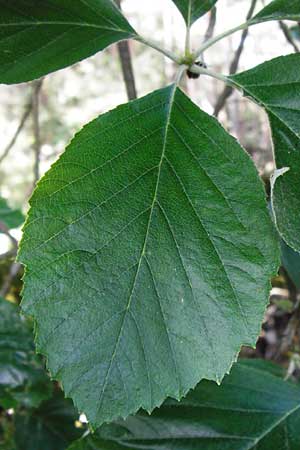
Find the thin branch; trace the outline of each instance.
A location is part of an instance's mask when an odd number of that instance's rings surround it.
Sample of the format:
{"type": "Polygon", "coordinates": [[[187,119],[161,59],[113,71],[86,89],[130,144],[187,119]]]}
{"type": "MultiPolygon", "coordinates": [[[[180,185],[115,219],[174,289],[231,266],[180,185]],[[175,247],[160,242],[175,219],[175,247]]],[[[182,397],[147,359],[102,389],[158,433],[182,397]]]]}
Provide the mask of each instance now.
{"type": "MultiPolygon", "coordinates": [[[[14,262],[10,267],[9,271],[5,279],[0,291],[0,296],[5,297],[9,291],[12,283],[14,279],[21,269],[21,264],[14,262]]],[[[12,244],[13,248],[4,254],[0,255],[0,260],[5,260],[11,258],[15,258],[17,253],[18,246],[18,242],[11,234],[9,230],[5,224],[0,220],[0,231],[7,236],[10,240],[12,244]]]]}
{"type": "MultiPolygon", "coordinates": [[[[204,44],[208,41],[213,37],[216,24],[217,16],[217,8],[215,7],[214,6],[210,12],[210,14],[208,26],[205,33],[202,44],[204,44]]],[[[202,62],[204,62],[204,54],[202,53],[198,55],[200,56],[199,57],[202,62]]]]}
{"type": "Polygon", "coordinates": [[[125,83],[127,95],[129,100],[133,100],[137,98],[137,93],[134,74],[133,69],[130,51],[129,45],[128,41],[122,41],[117,44],[119,53],[124,81],[125,83]]]}
{"type": "MultiPolygon", "coordinates": [[[[216,24],[217,16],[217,8],[215,7],[213,7],[210,12],[210,14],[208,26],[203,39],[203,43],[205,43],[211,39],[212,39],[214,32],[216,24]]],[[[203,58],[202,54],[201,56],[200,54],[201,58],[203,58]]]]}
{"type": "MultiPolygon", "coordinates": [[[[15,260],[17,254],[18,248],[18,241],[13,237],[8,228],[4,222],[0,221],[0,232],[7,236],[11,242],[12,246],[12,249],[3,254],[0,255],[0,260],[6,260],[12,258],[15,260]]],[[[5,297],[10,290],[13,281],[20,271],[21,269],[21,264],[17,263],[18,262],[13,262],[10,267],[8,273],[0,290],[0,296],[5,297]]]]}
{"type": "Polygon", "coordinates": [[[30,101],[25,108],[19,124],[13,137],[4,150],[0,158],[0,164],[2,163],[5,158],[6,158],[16,142],[18,137],[23,129],[31,113],[32,109],[32,100],[30,100],[30,101]]]}
{"type": "MultiPolygon", "coordinates": [[[[248,36],[249,32],[249,27],[243,30],[240,42],[238,47],[235,53],[230,65],[229,74],[231,75],[235,74],[238,68],[239,64],[244,48],[245,42],[248,36]]],[[[222,92],[217,101],[215,107],[214,111],[214,115],[217,117],[224,106],[227,100],[231,95],[233,91],[233,86],[227,85],[222,92]]],[[[252,0],[247,16],[247,21],[250,20],[253,15],[257,2],[257,0],[252,0]]]]}
{"type": "MultiPolygon", "coordinates": [[[[133,70],[132,61],[130,50],[129,43],[128,41],[122,41],[117,44],[122,70],[123,76],[127,94],[129,100],[133,100],[137,98],[137,93],[134,74],[133,70]]],[[[115,0],[120,9],[121,9],[121,0],[115,0]]]]}
{"type": "Polygon", "coordinates": [[[40,92],[42,85],[43,79],[42,79],[35,82],[33,87],[32,102],[32,112],[33,124],[34,146],[34,157],[35,155],[34,164],[34,186],[40,177],[40,162],[41,146],[40,129],[39,110],[40,96],[40,92]]]}
{"type": "Polygon", "coordinates": [[[300,50],[298,46],[294,40],[290,30],[289,28],[284,22],[280,21],[279,20],[279,25],[287,41],[293,48],[295,52],[295,53],[299,53],[300,50]]]}

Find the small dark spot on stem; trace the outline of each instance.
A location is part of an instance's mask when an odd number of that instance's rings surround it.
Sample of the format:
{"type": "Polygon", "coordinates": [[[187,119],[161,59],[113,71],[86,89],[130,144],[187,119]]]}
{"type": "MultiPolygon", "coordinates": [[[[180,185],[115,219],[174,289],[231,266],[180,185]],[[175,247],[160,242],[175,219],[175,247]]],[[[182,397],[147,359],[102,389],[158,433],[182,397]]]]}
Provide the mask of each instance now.
{"type": "MultiPolygon", "coordinates": [[[[200,74],[196,73],[193,72],[188,69],[187,72],[187,76],[191,79],[198,79],[200,76],[200,74]]],[[[206,69],[207,68],[206,64],[202,61],[196,61],[194,64],[198,66],[206,69]]]]}

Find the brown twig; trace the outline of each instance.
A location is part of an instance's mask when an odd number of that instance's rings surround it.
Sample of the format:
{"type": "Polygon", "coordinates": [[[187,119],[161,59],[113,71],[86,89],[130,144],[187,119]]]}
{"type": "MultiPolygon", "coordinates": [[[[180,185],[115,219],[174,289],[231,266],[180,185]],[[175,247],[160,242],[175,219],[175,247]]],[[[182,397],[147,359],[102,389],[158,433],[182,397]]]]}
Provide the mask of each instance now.
{"type": "MultiPolygon", "coordinates": [[[[245,42],[247,38],[249,33],[249,29],[247,28],[243,30],[241,38],[239,45],[231,62],[229,70],[230,75],[235,74],[238,68],[239,64],[244,48],[245,42]]],[[[217,100],[214,110],[214,115],[217,117],[224,106],[227,100],[231,95],[233,91],[232,87],[227,85],[224,89],[221,94],[217,100]]],[[[251,18],[254,12],[256,6],[257,0],[252,0],[250,8],[247,15],[247,21],[251,18]]]]}
{"type": "Polygon", "coordinates": [[[295,53],[299,53],[300,50],[298,46],[295,42],[289,28],[284,22],[280,21],[279,20],[279,25],[287,41],[293,48],[295,52],[295,53]]]}
{"type": "MultiPolygon", "coordinates": [[[[133,69],[131,56],[130,49],[128,41],[122,41],[117,44],[121,65],[123,76],[127,94],[129,100],[133,100],[137,98],[137,93],[134,74],[133,69]]],[[[121,7],[121,0],[115,0],[120,9],[121,7]]]]}
{"type": "Polygon", "coordinates": [[[0,164],[2,163],[5,158],[6,158],[16,142],[18,137],[23,129],[31,113],[32,109],[32,100],[30,100],[24,111],[19,124],[13,137],[4,150],[0,158],[0,164]]]}
{"type": "Polygon", "coordinates": [[[203,43],[204,43],[213,37],[214,31],[216,25],[217,15],[217,8],[215,7],[213,7],[210,12],[209,21],[207,29],[204,36],[203,43]]]}
{"type": "MultiPolygon", "coordinates": [[[[39,95],[43,80],[35,81],[33,85],[33,91],[30,103],[29,104],[25,111],[17,131],[13,139],[5,151],[0,161],[2,161],[7,155],[14,144],[18,136],[22,130],[28,117],[32,112],[33,123],[34,145],[35,160],[34,167],[34,175],[35,183],[39,177],[40,153],[41,145],[40,134],[39,111],[39,95]]],[[[21,263],[13,262],[10,267],[8,273],[0,290],[0,296],[5,297],[10,290],[13,281],[17,275],[18,275],[22,268],[21,263]]],[[[17,254],[18,242],[11,234],[4,222],[0,221],[0,231],[10,239],[13,248],[0,256],[0,260],[5,260],[11,258],[15,258],[17,254]]]]}
{"type": "Polygon", "coordinates": [[[14,262],[11,266],[8,274],[7,275],[0,291],[0,296],[5,297],[9,292],[13,281],[17,276],[22,268],[21,264],[16,262],[14,262]]]}
{"type": "Polygon", "coordinates": [[[41,147],[40,128],[39,111],[40,93],[42,85],[43,79],[34,82],[33,86],[32,103],[32,116],[33,120],[34,150],[34,186],[40,177],[40,165],[41,147]]]}
{"type": "MultiPolygon", "coordinates": [[[[10,267],[9,271],[1,288],[0,292],[0,296],[5,297],[9,291],[13,280],[17,276],[22,266],[18,263],[14,262],[10,267]]],[[[10,240],[12,244],[13,248],[4,254],[0,255],[0,260],[3,260],[16,257],[18,246],[18,242],[11,234],[9,230],[5,224],[0,220],[0,231],[7,236],[10,240]]]]}
{"type": "MultiPolygon", "coordinates": [[[[210,12],[209,16],[209,20],[207,28],[202,42],[203,42],[203,44],[213,37],[214,32],[216,24],[217,18],[217,8],[215,7],[213,7],[210,12]]],[[[201,61],[204,62],[204,57],[203,52],[200,56],[201,61]]]]}

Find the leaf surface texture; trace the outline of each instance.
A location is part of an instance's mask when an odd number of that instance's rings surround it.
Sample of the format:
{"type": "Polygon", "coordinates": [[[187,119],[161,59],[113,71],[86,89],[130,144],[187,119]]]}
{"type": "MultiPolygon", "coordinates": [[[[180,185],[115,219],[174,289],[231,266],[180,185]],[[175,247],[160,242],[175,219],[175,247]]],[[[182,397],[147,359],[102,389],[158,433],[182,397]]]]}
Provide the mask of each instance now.
{"type": "Polygon", "coordinates": [[[271,275],[277,271],[279,254],[278,245],[266,205],[264,190],[253,163],[236,141],[212,118],[198,108],[174,84],[101,116],[87,126],[78,134],[58,161],[40,182],[31,200],[31,207],[25,227],[19,258],[26,266],[23,310],[36,320],[37,350],[47,355],[51,375],[62,381],[66,395],[72,397],[79,410],[85,412],[94,427],[120,416],[125,417],[141,408],[151,411],[169,396],[179,399],[202,378],[220,381],[231,366],[242,344],[255,345],[269,294],[271,275]]]}
{"type": "Polygon", "coordinates": [[[49,0],[0,0],[1,17],[0,22],[0,54],[1,58],[0,75],[0,83],[13,84],[33,80],[56,70],[69,66],[102,50],[111,44],[120,40],[127,39],[135,35],[134,31],[112,0],[49,0]]]}

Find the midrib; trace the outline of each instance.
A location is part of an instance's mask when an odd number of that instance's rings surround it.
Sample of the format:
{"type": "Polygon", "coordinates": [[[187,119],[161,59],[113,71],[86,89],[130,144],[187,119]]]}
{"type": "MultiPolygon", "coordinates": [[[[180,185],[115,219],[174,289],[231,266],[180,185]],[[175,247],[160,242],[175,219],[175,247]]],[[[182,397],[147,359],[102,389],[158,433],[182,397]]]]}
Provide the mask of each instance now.
{"type": "Polygon", "coordinates": [[[191,20],[192,4],[192,0],[189,0],[188,9],[188,13],[187,28],[190,28],[191,26],[191,20]]]}
{"type": "Polygon", "coordinates": [[[143,259],[145,255],[146,251],[148,238],[151,225],[154,208],[157,200],[158,189],[159,189],[161,171],[166,149],[168,132],[170,124],[173,104],[174,104],[175,95],[177,87],[177,83],[174,83],[172,90],[170,94],[169,103],[166,119],[166,123],[161,158],[158,167],[158,171],[155,189],[154,191],[153,200],[150,209],[149,217],[147,225],[145,237],[141,253],[136,272],[130,294],[121,324],[120,328],[114,349],[107,372],[104,380],[103,387],[99,400],[98,411],[100,410],[104,395],[105,390],[108,382],[114,359],[115,359],[125,323],[127,315],[130,309],[137,280],[138,280],[139,274],[143,259]]]}
{"type": "Polygon", "coordinates": [[[0,27],[7,27],[26,26],[30,27],[35,26],[43,26],[47,25],[60,26],[73,26],[93,28],[104,30],[115,31],[130,34],[128,30],[124,30],[120,28],[109,27],[91,23],[83,22],[76,22],[54,21],[30,21],[32,22],[27,21],[25,22],[20,22],[0,23],[0,27]]]}
{"type": "Polygon", "coordinates": [[[287,418],[299,410],[300,410],[300,402],[297,406],[290,411],[285,414],[281,417],[272,425],[264,432],[258,437],[249,445],[252,445],[245,450],[248,450],[255,449],[256,445],[260,443],[260,441],[266,437],[269,434],[277,427],[283,423],[287,418]]]}

